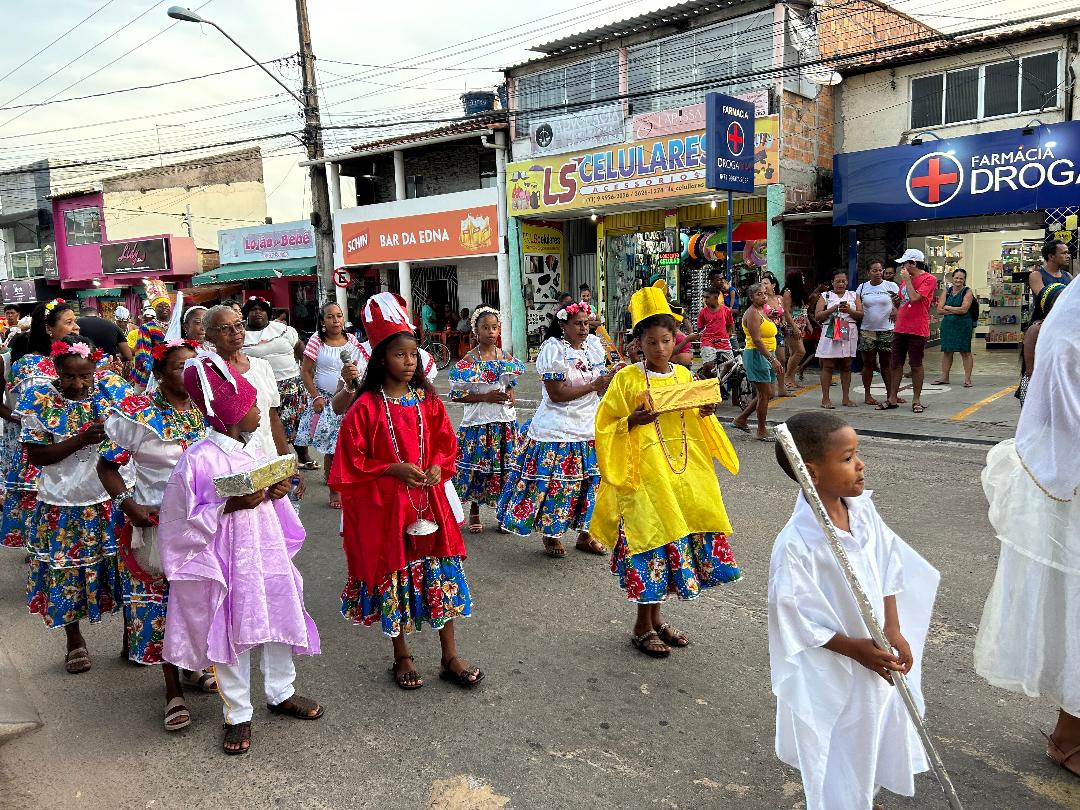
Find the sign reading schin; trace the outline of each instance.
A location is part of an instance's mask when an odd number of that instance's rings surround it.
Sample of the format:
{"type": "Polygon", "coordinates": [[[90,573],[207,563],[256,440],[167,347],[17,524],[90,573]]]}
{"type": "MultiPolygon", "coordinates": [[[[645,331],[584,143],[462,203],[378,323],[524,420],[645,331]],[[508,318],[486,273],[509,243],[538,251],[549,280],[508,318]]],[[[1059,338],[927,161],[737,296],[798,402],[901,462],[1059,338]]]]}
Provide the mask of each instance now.
{"type": "Polygon", "coordinates": [[[834,224],[840,226],[1022,212],[1074,205],[1080,200],[1080,120],[1033,127],[1027,135],[1024,130],[1011,130],[845,154],[834,155],[834,224]]]}
{"type": "Polygon", "coordinates": [[[706,186],[711,189],[752,193],[754,189],[754,174],[755,162],[754,139],[755,107],[753,103],[718,93],[708,93],[706,97],[706,186]]]}

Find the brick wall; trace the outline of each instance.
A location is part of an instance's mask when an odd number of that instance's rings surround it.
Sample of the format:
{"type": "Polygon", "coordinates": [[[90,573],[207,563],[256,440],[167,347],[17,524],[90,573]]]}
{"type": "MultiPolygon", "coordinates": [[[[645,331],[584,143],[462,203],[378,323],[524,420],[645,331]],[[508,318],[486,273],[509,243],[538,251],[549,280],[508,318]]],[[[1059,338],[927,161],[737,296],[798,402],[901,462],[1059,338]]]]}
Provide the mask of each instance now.
{"type": "Polygon", "coordinates": [[[816,99],[811,99],[789,91],[784,91],[782,98],[781,125],[781,181],[790,189],[797,189],[809,195],[804,199],[815,199],[814,190],[818,172],[831,172],[834,148],[833,135],[834,88],[826,86],[820,88],[816,99]]]}
{"type": "MultiPolygon", "coordinates": [[[[421,175],[424,179],[424,197],[480,189],[480,162],[483,156],[490,160],[491,150],[480,145],[478,136],[476,140],[457,141],[404,151],[405,176],[421,175]]],[[[366,174],[374,167],[377,177],[375,202],[394,202],[394,167],[392,153],[371,158],[359,158],[356,164],[362,168],[358,172],[350,167],[349,173],[366,174]]],[[[365,182],[362,178],[357,184],[365,182]]]]}
{"type": "Polygon", "coordinates": [[[873,0],[826,0],[815,4],[817,10],[819,46],[822,58],[826,59],[885,46],[894,46],[934,36],[940,32],[926,25],[873,0]]]}
{"type": "Polygon", "coordinates": [[[809,285],[813,286],[813,280],[816,275],[816,267],[814,225],[795,222],[785,222],[784,227],[785,249],[785,266],[786,272],[801,270],[809,285]]]}

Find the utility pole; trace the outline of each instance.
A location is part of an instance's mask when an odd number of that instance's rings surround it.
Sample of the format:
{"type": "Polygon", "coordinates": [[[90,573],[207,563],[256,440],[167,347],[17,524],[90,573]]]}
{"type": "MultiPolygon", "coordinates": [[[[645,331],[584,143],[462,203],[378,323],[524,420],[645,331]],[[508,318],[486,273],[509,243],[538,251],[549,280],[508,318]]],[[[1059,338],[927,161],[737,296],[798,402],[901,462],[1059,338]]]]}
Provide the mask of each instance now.
{"type": "MultiPolygon", "coordinates": [[[[306,0],[296,0],[296,9],[303,85],[304,117],[305,124],[304,141],[308,157],[312,197],[312,217],[316,240],[316,255],[322,299],[326,299],[330,290],[335,289],[332,277],[334,266],[334,248],[332,218],[326,166],[320,161],[324,157],[319,105],[307,5],[306,0]]],[[[348,318],[345,290],[337,287],[337,301],[348,318]]]]}
{"type": "Polygon", "coordinates": [[[188,204],[185,209],[185,213],[183,217],[188,237],[193,239],[193,221],[191,204],[188,204]]]}

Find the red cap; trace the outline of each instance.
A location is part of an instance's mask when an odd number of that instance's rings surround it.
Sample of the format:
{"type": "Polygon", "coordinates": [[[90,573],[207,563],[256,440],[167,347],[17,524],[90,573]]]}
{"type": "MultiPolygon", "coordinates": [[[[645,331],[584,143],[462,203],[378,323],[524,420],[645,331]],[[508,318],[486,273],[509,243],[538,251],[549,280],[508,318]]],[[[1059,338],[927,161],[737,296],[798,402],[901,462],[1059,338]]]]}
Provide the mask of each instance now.
{"type": "Polygon", "coordinates": [[[361,321],[373,349],[388,338],[403,332],[413,335],[414,331],[409,320],[404,300],[397,294],[382,292],[370,297],[363,308],[361,321]]]}

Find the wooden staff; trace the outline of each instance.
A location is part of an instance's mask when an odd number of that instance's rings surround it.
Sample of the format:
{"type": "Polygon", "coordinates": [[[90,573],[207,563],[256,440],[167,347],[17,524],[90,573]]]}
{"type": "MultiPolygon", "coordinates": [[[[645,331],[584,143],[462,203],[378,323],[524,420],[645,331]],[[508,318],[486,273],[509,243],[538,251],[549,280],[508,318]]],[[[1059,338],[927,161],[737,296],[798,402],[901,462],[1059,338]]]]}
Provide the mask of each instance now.
{"type": "MultiPolygon", "coordinates": [[[[875,643],[881,649],[891,653],[892,648],[879,625],[871,604],[856,576],[834,526],[816,489],[799,451],[786,425],[782,424],[775,428],[775,437],[788,459],[804,495],[813,512],[833,554],[852,592],[865,625],[875,643]]],[[[890,676],[893,684],[900,693],[910,718],[925,748],[932,768],[952,810],[962,810],[962,806],[947,772],[920,714],[903,673],[892,670],[890,676]]]]}

